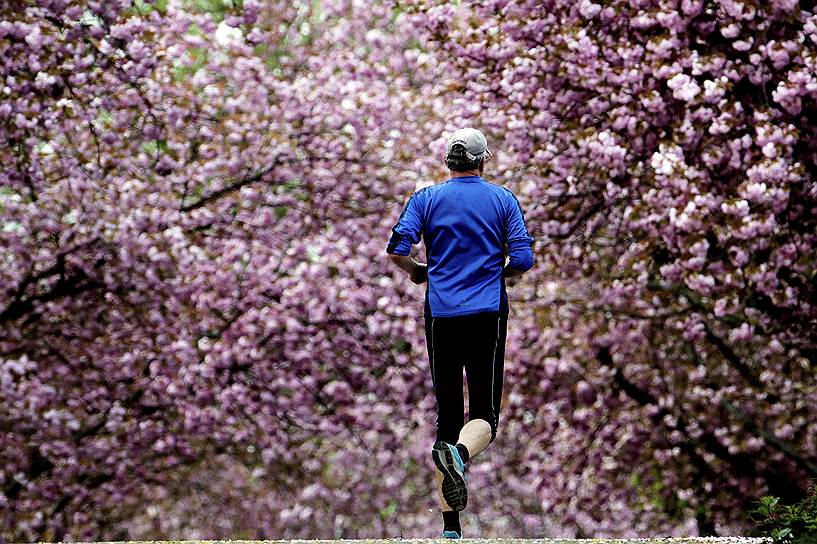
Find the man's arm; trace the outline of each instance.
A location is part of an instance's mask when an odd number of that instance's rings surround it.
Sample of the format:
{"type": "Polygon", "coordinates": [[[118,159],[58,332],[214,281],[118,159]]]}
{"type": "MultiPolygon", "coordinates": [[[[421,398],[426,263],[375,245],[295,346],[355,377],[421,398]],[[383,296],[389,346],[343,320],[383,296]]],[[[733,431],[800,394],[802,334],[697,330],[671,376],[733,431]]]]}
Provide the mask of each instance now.
{"type": "Polygon", "coordinates": [[[421,284],[427,280],[427,265],[415,261],[412,257],[403,255],[389,254],[390,259],[399,267],[409,273],[411,277],[411,281],[416,284],[421,284]]]}
{"type": "Polygon", "coordinates": [[[526,227],[521,207],[516,196],[511,193],[513,201],[509,206],[508,214],[506,251],[510,258],[508,264],[503,270],[504,277],[513,277],[522,275],[533,267],[534,262],[534,258],[532,250],[534,239],[529,233],[526,227]]]}
{"type": "MultiPolygon", "coordinates": [[[[503,277],[510,278],[508,277],[513,277],[522,275],[525,271],[512,268],[508,263],[503,269],[501,273],[503,277]]],[[[506,243],[503,253],[504,258],[507,259],[508,255],[508,248],[506,243]]]]}
{"type": "Polygon", "coordinates": [[[392,262],[410,274],[412,283],[419,284],[427,280],[427,265],[415,262],[409,255],[412,246],[419,243],[423,226],[423,208],[424,202],[423,189],[412,195],[408,200],[401,215],[392,231],[392,235],[386,250],[392,262]]]}
{"type": "Polygon", "coordinates": [[[416,262],[412,257],[403,255],[389,254],[390,259],[399,267],[404,270],[410,274],[414,272],[419,263],[416,262]]]}

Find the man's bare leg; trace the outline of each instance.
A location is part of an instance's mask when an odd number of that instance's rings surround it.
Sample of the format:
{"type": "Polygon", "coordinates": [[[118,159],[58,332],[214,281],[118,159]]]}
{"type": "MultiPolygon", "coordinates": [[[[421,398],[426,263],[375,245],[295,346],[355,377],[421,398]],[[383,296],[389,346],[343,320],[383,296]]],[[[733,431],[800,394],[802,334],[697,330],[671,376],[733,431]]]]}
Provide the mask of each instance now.
{"type": "Polygon", "coordinates": [[[486,448],[490,442],[491,436],[491,428],[489,423],[483,419],[474,419],[465,424],[461,430],[459,435],[458,442],[466,446],[469,456],[469,461],[477,454],[486,448]]]}
{"type": "MultiPolygon", "coordinates": [[[[486,420],[480,419],[474,419],[465,424],[461,430],[457,441],[467,447],[469,456],[469,461],[478,453],[486,448],[490,442],[491,434],[491,429],[490,425],[486,420]]],[[[449,512],[453,511],[444,498],[442,491],[443,474],[435,466],[435,473],[437,484],[437,490],[439,501],[441,512],[449,512]]]]}

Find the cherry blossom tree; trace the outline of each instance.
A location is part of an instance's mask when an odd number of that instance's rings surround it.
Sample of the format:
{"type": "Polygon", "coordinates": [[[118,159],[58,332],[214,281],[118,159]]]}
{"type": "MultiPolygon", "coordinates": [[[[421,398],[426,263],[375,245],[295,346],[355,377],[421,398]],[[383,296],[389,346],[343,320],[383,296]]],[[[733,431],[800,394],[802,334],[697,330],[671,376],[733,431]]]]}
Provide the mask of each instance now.
{"type": "Polygon", "coordinates": [[[525,423],[514,439],[527,443],[504,459],[505,470],[535,483],[543,510],[579,535],[704,534],[742,533],[751,525],[745,515],[751,501],[768,492],[793,500],[805,494],[809,478],[817,477],[817,448],[813,415],[817,337],[815,254],[817,207],[816,163],[817,19],[812,1],[581,1],[511,2],[496,0],[457,6],[443,2],[412,3],[415,24],[426,31],[425,48],[441,51],[438,60],[452,76],[472,122],[488,129],[509,153],[494,167],[497,179],[517,189],[537,239],[538,266],[517,288],[524,347],[511,384],[507,417],[525,423]]]}
{"type": "Polygon", "coordinates": [[[405,531],[427,526],[434,501],[432,464],[423,465],[433,410],[416,305],[385,304],[417,297],[416,288],[401,281],[381,255],[392,218],[416,183],[441,167],[417,142],[443,137],[442,102],[426,96],[436,69],[399,27],[391,6],[346,2],[257,2],[200,4],[181,2],[94,2],[53,0],[3,6],[2,201],[0,420],[0,509],[2,536],[11,540],[157,538],[182,530],[188,537],[282,536],[386,534],[386,520],[400,517],[405,531]],[[401,467],[399,473],[380,476],[385,466],[401,467]]]}

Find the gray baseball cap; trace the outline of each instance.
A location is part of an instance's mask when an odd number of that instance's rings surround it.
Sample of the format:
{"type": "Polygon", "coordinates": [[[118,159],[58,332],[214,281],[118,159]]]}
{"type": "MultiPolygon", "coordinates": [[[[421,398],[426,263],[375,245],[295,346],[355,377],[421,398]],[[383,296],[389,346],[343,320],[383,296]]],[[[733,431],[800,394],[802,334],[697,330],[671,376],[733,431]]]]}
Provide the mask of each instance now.
{"type": "Polygon", "coordinates": [[[448,139],[446,147],[446,158],[450,154],[453,145],[459,143],[463,145],[465,149],[467,158],[472,161],[493,156],[488,147],[487,140],[482,132],[473,128],[462,128],[455,131],[448,139]]]}

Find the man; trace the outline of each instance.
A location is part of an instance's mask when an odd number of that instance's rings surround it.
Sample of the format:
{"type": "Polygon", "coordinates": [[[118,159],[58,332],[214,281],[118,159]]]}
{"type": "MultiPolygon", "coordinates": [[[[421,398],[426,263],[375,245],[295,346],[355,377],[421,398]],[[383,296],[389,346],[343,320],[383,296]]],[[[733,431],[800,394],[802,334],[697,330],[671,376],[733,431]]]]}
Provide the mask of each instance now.
{"type": "Polygon", "coordinates": [[[437,405],[436,440],[432,450],[444,523],[443,538],[463,538],[458,514],[467,504],[465,464],[496,439],[503,382],[504,352],[509,309],[504,278],[521,275],[533,266],[532,237],[527,230],[518,200],[511,191],[483,179],[484,164],[492,154],[481,131],[471,128],[456,130],[447,141],[445,160],[451,177],[443,183],[418,190],[408,199],[386,249],[392,261],[408,273],[415,285],[428,281],[425,297],[424,319],[430,366],[437,405]],[[423,237],[428,264],[417,263],[409,255],[413,245],[423,237]],[[465,366],[469,403],[469,421],[464,426],[462,373],[465,366]]]}

